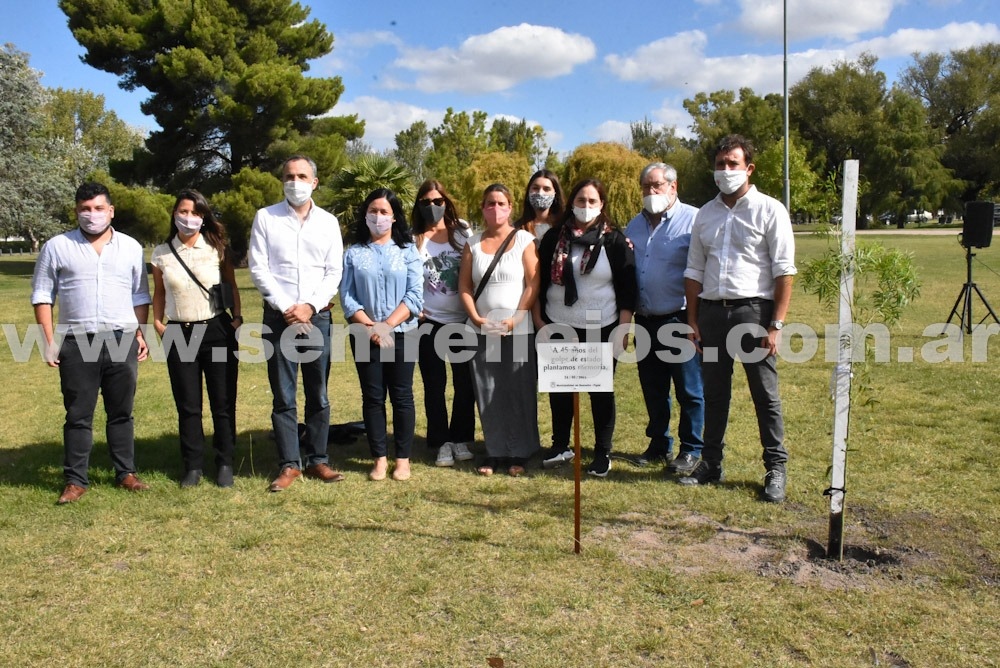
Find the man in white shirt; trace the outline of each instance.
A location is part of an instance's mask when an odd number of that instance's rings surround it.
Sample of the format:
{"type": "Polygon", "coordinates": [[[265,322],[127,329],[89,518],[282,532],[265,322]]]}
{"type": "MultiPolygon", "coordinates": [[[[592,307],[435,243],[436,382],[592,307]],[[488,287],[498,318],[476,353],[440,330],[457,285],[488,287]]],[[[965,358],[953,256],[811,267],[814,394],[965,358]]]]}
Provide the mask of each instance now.
{"type": "Polygon", "coordinates": [[[273,397],[272,421],[278,452],[280,473],[268,489],[273,492],[282,491],[303,475],[329,483],[343,480],[344,476],[330,467],[327,450],[330,415],[327,386],[330,369],[330,303],[338,289],[342,271],[343,243],[337,218],[314,204],[310,195],[318,184],[315,163],[306,156],[296,155],[286,160],[281,171],[286,200],[257,211],[252,227],[249,251],[249,264],[252,280],[264,299],[264,339],[273,347],[266,364],[273,397]],[[305,429],[300,441],[297,416],[296,392],[299,366],[301,370],[305,401],[304,416],[305,429]]]}
{"type": "Polygon", "coordinates": [[[57,502],[61,505],[77,501],[87,491],[89,458],[93,445],[93,418],[99,392],[102,396],[107,417],[106,434],[110,457],[116,472],[116,485],[133,493],[149,489],[135,473],[133,409],[139,362],[149,353],[139,325],[146,324],[150,299],[145,261],[140,243],[113,228],[114,209],[108,189],[100,183],[84,183],[76,192],[75,210],[79,227],[49,239],[41,250],[33,275],[31,300],[36,320],[47,342],[45,360],[50,367],[58,368],[66,415],[64,426],[64,489],[57,502]],[[58,298],[58,333],[65,335],[59,346],[56,341],[52,309],[58,298]]]}
{"type": "Polygon", "coordinates": [[[776,353],[789,304],[794,273],[794,240],[788,212],[780,202],[759,192],[748,180],[754,169],[752,144],[740,135],[729,135],[720,142],[715,156],[715,180],[721,194],[701,208],[694,223],[685,274],[688,323],[693,329],[692,339],[703,353],[702,369],[705,399],[705,429],[701,463],[689,477],[678,480],[683,485],[713,484],[724,479],[722,465],[725,433],[728,421],[734,358],[743,364],[756,413],[766,472],[762,494],[764,501],[779,502],[785,500],[787,452],[784,447],[784,428],[776,365],[776,353]]]}

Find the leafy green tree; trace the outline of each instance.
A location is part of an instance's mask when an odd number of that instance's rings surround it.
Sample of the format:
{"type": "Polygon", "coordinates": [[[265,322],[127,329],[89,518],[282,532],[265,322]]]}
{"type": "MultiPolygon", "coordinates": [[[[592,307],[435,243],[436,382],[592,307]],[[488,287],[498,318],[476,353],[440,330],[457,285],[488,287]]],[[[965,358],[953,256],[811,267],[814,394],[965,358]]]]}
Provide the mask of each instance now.
{"type": "MultiPolygon", "coordinates": [[[[694,180],[703,180],[704,160],[697,157],[693,149],[697,144],[677,137],[675,127],[655,127],[647,117],[640,121],[630,122],[630,148],[651,162],[662,162],[673,166],[678,174],[679,195],[682,201],[688,201],[688,197],[695,194],[687,191],[688,183],[694,180]]],[[[694,202],[700,204],[700,198],[694,202]]]]}
{"type": "MultiPolygon", "coordinates": [[[[808,156],[803,143],[792,141],[789,148],[790,207],[792,212],[801,212],[811,216],[819,216],[824,222],[829,221],[833,212],[822,195],[819,175],[814,172],[808,162],[808,156]]],[[[784,184],[784,143],[783,139],[758,153],[754,159],[755,167],[752,177],[752,181],[760,191],[780,200],[783,198],[784,184]]]]}
{"type": "Polygon", "coordinates": [[[74,186],[69,177],[68,161],[64,145],[44,138],[44,120],[41,110],[48,101],[48,93],[40,83],[40,74],[29,66],[28,56],[8,43],[0,51],[0,236],[22,236],[30,240],[33,250],[37,251],[42,240],[60,231],[68,218],[67,209],[72,200],[74,186]]]}
{"type": "Polygon", "coordinates": [[[113,111],[105,110],[105,97],[82,89],[67,90],[59,88],[50,91],[48,102],[40,109],[44,117],[43,133],[48,139],[62,142],[67,146],[70,172],[73,181],[81,181],[95,171],[108,172],[113,162],[131,160],[134,151],[143,147],[145,134],[122,120],[113,111]]]}
{"type": "Polygon", "coordinates": [[[608,199],[604,210],[618,226],[624,226],[642,208],[642,196],[639,178],[641,171],[649,163],[648,159],[619,143],[600,142],[578,146],[566,160],[566,179],[562,187],[567,195],[578,181],[594,177],[604,183],[608,199]]]}
{"type": "Polygon", "coordinates": [[[490,129],[488,139],[488,147],[493,150],[519,154],[525,156],[529,163],[529,168],[543,164],[546,154],[545,133],[543,128],[539,125],[528,126],[526,119],[522,119],[518,122],[505,118],[496,118],[490,129]]]}
{"type": "Polygon", "coordinates": [[[940,143],[928,123],[926,113],[914,96],[901,88],[887,90],[885,74],[876,70],[877,59],[872,54],[862,54],[855,62],[839,62],[829,69],[816,68],[791,89],[790,96],[790,118],[798,134],[808,141],[813,151],[810,159],[827,174],[835,172],[845,159],[859,159],[860,177],[867,185],[859,200],[859,226],[864,226],[868,214],[895,211],[902,221],[906,211],[914,209],[936,210],[951,199],[961,186],[948,170],[942,168],[940,143]]]}
{"type": "Polygon", "coordinates": [[[83,61],[120,77],[125,90],[144,88],[152,94],[142,103],[142,111],[153,116],[161,129],[153,132],[145,143],[150,156],[136,162],[155,183],[170,189],[207,182],[222,185],[244,167],[271,169],[277,162],[267,148],[296,131],[307,133],[313,119],[334,107],[343,89],[340,78],[305,77],[309,61],[331,52],[333,37],[320,21],[308,20],[309,10],[293,0],[159,0],[155,2],[109,2],[90,0],[60,0],[59,5],[68,18],[73,35],[86,50],[83,61]]]}
{"type": "Polygon", "coordinates": [[[489,151],[478,155],[464,171],[459,187],[460,215],[482,224],[481,207],[483,190],[489,185],[495,183],[501,183],[508,187],[513,198],[512,207],[516,215],[523,203],[522,198],[527,188],[528,180],[533,170],[528,157],[520,152],[511,152],[489,151]]]}
{"type": "Polygon", "coordinates": [[[449,106],[440,125],[431,130],[430,135],[432,147],[426,161],[427,174],[447,185],[459,182],[463,172],[479,154],[487,151],[489,147],[489,140],[486,128],[487,113],[480,111],[474,111],[471,116],[465,112],[456,113],[449,106]]]}
{"type": "Polygon", "coordinates": [[[703,203],[715,197],[718,192],[711,175],[714,169],[715,148],[723,137],[734,133],[743,135],[752,141],[759,155],[783,139],[783,101],[781,95],[771,94],[761,97],[748,88],[741,88],[737,94],[728,90],[722,90],[711,93],[699,93],[693,98],[684,100],[684,106],[694,119],[692,128],[697,136],[697,149],[693,152],[689,166],[685,191],[690,201],[696,204],[703,203]]]}
{"type": "Polygon", "coordinates": [[[431,148],[431,135],[426,123],[422,121],[416,121],[408,128],[399,132],[395,136],[395,147],[393,155],[397,162],[409,170],[418,184],[423,182],[429,175],[427,168],[427,163],[431,148]]]}
{"type": "Polygon", "coordinates": [[[107,177],[99,179],[108,186],[115,208],[114,229],[118,229],[145,244],[154,244],[164,241],[172,224],[171,213],[174,199],[171,195],[159,193],[147,188],[139,187],[129,187],[116,183],[107,177]]]}
{"type": "Polygon", "coordinates": [[[922,101],[927,110],[929,122],[945,146],[942,164],[955,172],[955,176],[965,181],[965,187],[959,197],[963,201],[1000,196],[1000,166],[995,158],[995,148],[1000,142],[1000,44],[991,43],[963,50],[953,51],[946,55],[940,53],[914,54],[914,63],[903,71],[900,78],[901,85],[922,101]]]}
{"type": "Polygon", "coordinates": [[[272,143],[268,150],[275,173],[289,155],[303,154],[309,156],[317,164],[317,172],[321,182],[329,179],[348,163],[349,144],[360,140],[364,132],[364,121],[358,119],[356,115],[348,116],[328,116],[315,119],[309,124],[308,132],[291,131],[287,138],[272,143]]]}
{"type": "Polygon", "coordinates": [[[407,210],[412,206],[416,190],[412,176],[408,170],[400,165],[392,157],[375,153],[360,156],[337,174],[333,179],[331,185],[332,198],[330,207],[339,218],[343,232],[348,235],[353,227],[357,210],[369,193],[378,188],[387,188],[395,192],[407,210]]]}
{"type": "MultiPolygon", "coordinates": [[[[284,196],[281,180],[272,174],[249,168],[244,168],[232,178],[232,188],[212,196],[210,202],[225,227],[238,262],[242,264],[246,254],[252,222],[257,209],[282,201],[284,196]]],[[[317,192],[317,198],[324,189],[321,185],[317,192]]]]}

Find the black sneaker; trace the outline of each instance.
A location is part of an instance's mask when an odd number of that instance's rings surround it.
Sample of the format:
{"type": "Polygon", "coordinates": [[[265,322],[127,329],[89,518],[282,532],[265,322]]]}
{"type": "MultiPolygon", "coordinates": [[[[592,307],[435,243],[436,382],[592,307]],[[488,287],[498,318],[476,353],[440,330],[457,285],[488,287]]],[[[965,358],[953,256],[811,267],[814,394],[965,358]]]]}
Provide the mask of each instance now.
{"type": "Polygon", "coordinates": [[[640,467],[645,467],[658,462],[668,462],[671,458],[671,453],[662,449],[661,445],[650,443],[646,450],[642,454],[635,458],[634,463],[640,467]]]}
{"type": "Polygon", "coordinates": [[[678,484],[690,486],[713,484],[722,482],[725,478],[721,465],[717,464],[713,465],[701,459],[690,475],[678,479],[678,484]]]}
{"type": "Polygon", "coordinates": [[[695,470],[701,458],[690,453],[683,453],[671,461],[666,467],[666,472],[685,476],[689,475],[695,470]]]}
{"type": "Polygon", "coordinates": [[[784,501],[786,495],[785,491],[787,479],[786,473],[784,469],[775,468],[766,472],[764,479],[764,486],[762,494],[763,501],[774,503],[779,503],[784,501]]]}
{"type": "Polygon", "coordinates": [[[609,455],[606,453],[596,453],[594,458],[590,465],[587,468],[587,474],[590,475],[602,478],[607,477],[611,468],[611,463],[609,455]]]}

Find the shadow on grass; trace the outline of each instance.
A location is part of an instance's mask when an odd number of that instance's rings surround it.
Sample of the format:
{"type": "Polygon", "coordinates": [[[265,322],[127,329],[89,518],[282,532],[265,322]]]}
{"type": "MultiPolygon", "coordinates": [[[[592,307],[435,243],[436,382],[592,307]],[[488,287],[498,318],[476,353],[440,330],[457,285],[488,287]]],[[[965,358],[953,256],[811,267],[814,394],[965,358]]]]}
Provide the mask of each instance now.
{"type": "MultiPolygon", "coordinates": [[[[32,486],[45,490],[60,490],[64,484],[62,472],[64,451],[62,442],[37,442],[9,448],[0,449],[0,485],[32,486]]],[[[138,438],[135,443],[135,457],[137,472],[141,478],[145,474],[159,474],[179,481],[184,472],[176,434],[167,433],[154,438],[138,438]]],[[[250,431],[238,434],[234,460],[234,468],[237,476],[270,476],[277,468],[276,448],[266,432],[250,431]]],[[[115,474],[105,440],[95,433],[96,439],[90,457],[88,475],[91,486],[115,485],[115,474]]],[[[214,452],[211,447],[211,436],[207,435],[205,458],[206,474],[214,473],[214,452]]]]}
{"type": "Polygon", "coordinates": [[[17,276],[30,278],[33,274],[36,260],[32,259],[24,259],[12,260],[4,259],[0,264],[0,275],[17,276]]]}

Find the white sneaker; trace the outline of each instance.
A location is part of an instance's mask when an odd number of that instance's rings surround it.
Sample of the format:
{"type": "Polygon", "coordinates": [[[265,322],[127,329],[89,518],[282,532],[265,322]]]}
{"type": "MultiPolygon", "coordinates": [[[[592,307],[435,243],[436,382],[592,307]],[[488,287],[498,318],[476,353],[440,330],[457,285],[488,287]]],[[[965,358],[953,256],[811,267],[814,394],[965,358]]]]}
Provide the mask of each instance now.
{"type": "Polygon", "coordinates": [[[457,443],[452,443],[451,446],[454,460],[461,461],[467,461],[474,458],[474,454],[470,451],[469,446],[471,444],[464,442],[457,443]]]}
{"type": "Polygon", "coordinates": [[[436,460],[436,466],[441,467],[450,467],[454,465],[455,461],[452,452],[453,445],[451,442],[447,442],[439,448],[436,460]]]}
{"type": "Polygon", "coordinates": [[[550,448],[543,457],[543,466],[545,469],[558,467],[565,463],[574,461],[575,455],[573,451],[568,449],[554,448],[550,448]]]}

